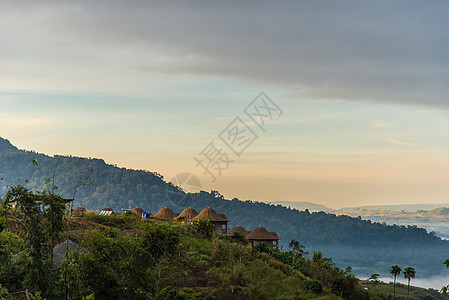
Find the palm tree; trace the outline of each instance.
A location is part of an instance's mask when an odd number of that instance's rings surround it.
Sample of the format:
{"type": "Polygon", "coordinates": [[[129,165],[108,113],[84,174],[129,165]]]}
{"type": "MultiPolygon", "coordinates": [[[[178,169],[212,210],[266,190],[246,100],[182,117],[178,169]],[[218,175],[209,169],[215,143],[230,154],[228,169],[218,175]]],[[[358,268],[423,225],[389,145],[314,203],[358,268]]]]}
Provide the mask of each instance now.
{"type": "Polygon", "coordinates": [[[443,286],[440,291],[443,295],[445,298],[446,298],[448,290],[448,286],[443,286]]]}
{"type": "Polygon", "coordinates": [[[402,270],[401,269],[398,265],[393,265],[392,267],[391,265],[390,275],[391,273],[394,277],[394,293],[393,300],[395,300],[395,291],[396,279],[397,275],[400,275],[402,270]]]}
{"type": "Polygon", "coordinates": [[[407,278],[408,280],[408,287],[407,298],[405,299],[408,299],[409,294],[410,280],[415,278],[415,273],[416,273],[414,268],[412,267],[408,267],[406,268],[405,268],[403,273],[406,280],[407,278]]]}

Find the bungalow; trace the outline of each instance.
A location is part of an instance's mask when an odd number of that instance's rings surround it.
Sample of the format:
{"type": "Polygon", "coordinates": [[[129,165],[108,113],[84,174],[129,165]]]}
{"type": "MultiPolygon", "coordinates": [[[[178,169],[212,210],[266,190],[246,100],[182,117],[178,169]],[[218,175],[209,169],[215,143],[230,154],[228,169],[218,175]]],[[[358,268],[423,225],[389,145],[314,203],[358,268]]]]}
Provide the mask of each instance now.
{"type": "Polygon", "coordinates": [[[195,218],[198,214],[198,213],[195,209],[191,208],[185,208],[176,218],[175,216],[175,220],[183,220],[187,222],[192,222],[193,218],[195,218]]]}
{"type": "Polygon", "coordinates": [[[177,215],[177,214],[173,212],[170,208],[162,208],[153,216],[156,218],[162,220],[173,220],[177,215]]]}
{"type": "Polygon", "coordinates": [[[242,234],[243,237],[246,237],[247,236],[249,232],[244,229],[244,227],[240,226],[234,226],[230,231],[230,235],[235,234],[233,233],[238,233],[242,234]]]}
{"type": "Polygon", "coordinates": [[[224,214],[218,214],[214,209],[210,208],[204,208],[197,216],[192,219],[193,222],[196,222],[200,220],[207,220],[211,222],[214,228],[214,232],[218,234],[225,235],[227,234],[227,225],[229,220],[228,220],[224,214]]]}
{"type": "Polygon", "coordinates": [[[84,215],[87,211],[87,209],[83,207],[78,207],[76,208],[72,211],[71,216],[76,217],[80,217],[84,215]]]}
{"type": "Polygon", "coordinates": [[[248,243],[253,247],[260,243],[265,243],[268,247],[272,248],[274,247],[278,247],[278,244],[279,238],[275,232],[268,232],[267,228],[262,227],[258,226],[260,227],[256,227],[253,231],[247,233],[246,239],[250,242],[248,243]]]}
{"type": "Polygon", "coordinates": [[[135,207],[137,208],[132,208],[131,211],[135,212],[137,215],[141,217],[143,212],[145,211],[141,208],[139,207],[135,207]]]}

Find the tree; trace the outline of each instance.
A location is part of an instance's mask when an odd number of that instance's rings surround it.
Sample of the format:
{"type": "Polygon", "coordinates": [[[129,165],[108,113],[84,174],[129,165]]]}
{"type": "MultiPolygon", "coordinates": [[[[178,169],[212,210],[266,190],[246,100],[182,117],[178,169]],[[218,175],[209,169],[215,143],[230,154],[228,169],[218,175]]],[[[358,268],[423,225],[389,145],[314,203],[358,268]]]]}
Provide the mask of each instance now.
{"type": "Polygon", "coordinates": [[[448,288],[449,284],[448,286],[443,286],[440,291],[446,299],[447,296],[448,290],[448,288]]]}
{"type": "MultiPolygon", "coordinates": [[[[443,286],[440,291],[444,296],[445,297],[447,296],[449,285],[445,286],[443,286]]],[[[449,259],[446,259],[444,263],[443,263],[448,269],[449,267],[449,259]]]]}
{"type": "Polygon", "coordinates": [[[408,285],[407,296],[407,300],[409,296],[409,294],[410,280],[415,278],[415,273],[416,273],[414,268],[412,267],[406,267],[403,272],[404,276],[404,278],[408,280],[408,285]]]}
{"type": "Polygon", "coordinates": [[[11,187],[6,194],[5,204],[15,200],[17,209],[21,212],[22,217],[21,230],[24,237],[27,253],[30,258],[25,267],[26,272],[25,283],[31,290],[40,291],[46,296],[51,297],[53,279],[51,278],[53,270],[52,268],[53,248],[56,242],[58,242],[64,230],[63,218],[65,209],[65,200],[61,197],[51,192],[34,192],[29,190],[23,186],[20,185],[15,187],[11,187]]]}
{"type": "Polygon", "coordinates": [[[379,274],[375,273],[374,274],[373,273],[369,279],[368,277],[368,280],[375,284],[378,284],[379,282],[378,277],[379,279],[379,274]]]}
{"type": "Polygon", "coordinates": [[[397,275],[400,275],[402,270],[401,269],[398,265],[392,265],[390,271],[390,275],[391,273],[394,277],[394,291],[393,300],[395,299],[395,291],[396,281],[397,275]]]}
{"type": "Polygon", "coordinates": [[[319,262],[323,260],[323,256],[321,251],[314,250],[313,252],[312,261],[315,262],[319,262]]]}
{"type": "Polygon", "coordinates": [[[305,246],[304,246],[299,243],[300,242],[293,239],[292,239],[289,244],[289,248],[291,248],[293,253],[297,254],[299,257],[303,257],[308,255],[308,252],[305,251],[305,246]]]}

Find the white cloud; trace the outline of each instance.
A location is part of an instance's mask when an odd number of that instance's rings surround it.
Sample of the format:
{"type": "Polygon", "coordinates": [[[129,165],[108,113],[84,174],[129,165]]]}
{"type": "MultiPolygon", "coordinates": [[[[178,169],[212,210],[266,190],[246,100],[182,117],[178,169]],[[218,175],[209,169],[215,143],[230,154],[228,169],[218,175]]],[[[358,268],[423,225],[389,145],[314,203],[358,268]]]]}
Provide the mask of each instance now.
{"type": "Polygon", "coordinates": [[[214,3],[203,1],[182,2],[148,1],[79,1],[75,2],[39,1],[15,1],[0,4],[0,36],[1,89],[59,89],[137,91],[167,83],[171,77],[155,80],[154,74],[183,74],[224,78],[257,85],[282,87],[295,98],[323,98],[377,101],[389,103],[416,104],[449,108],[449,62],[447,51],[449,43],[447,10],[449,3],[445,1],[424,2],[420,1],[313,1],[259,2],[247,3],[232,1],[214,3]]]}

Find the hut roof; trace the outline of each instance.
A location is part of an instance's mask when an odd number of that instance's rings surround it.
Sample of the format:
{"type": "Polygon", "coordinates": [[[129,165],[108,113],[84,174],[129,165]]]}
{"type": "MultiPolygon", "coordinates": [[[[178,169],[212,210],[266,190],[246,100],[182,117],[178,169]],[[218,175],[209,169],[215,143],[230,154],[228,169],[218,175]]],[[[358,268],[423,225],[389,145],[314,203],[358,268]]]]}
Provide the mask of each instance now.
{"type": "Polygon", "coordinates": [[[53,260],[55,264],[60,265],[65,259],[65,257],[67,250],[70,251],[76,250],[83,251],[87,251],[85,248],[81,247],[76,243],[69,239],[64,242],[54,247],[53,252],[53,260]]]}
{"type": "Polygon", "coordinates": [[[266,228],[258,226],[245,237],[249,240],[277,240],[279,239],[275,233],[274,234],[269,232],[268,231],[266,228]]]}
{"type": "Polygon", "coordinates": [[[103,208],[102,211],[115,211],[111,208],[103,208]]]}
{"type": "Polygon", "coordinates": [[[277,236],[276,232],[268,232],[272,235],[273,235],[274,238],[279,239],[278,234],[277,236]]]}
{"type": "Polygon", "coordinates": [[[76,207],[72,213],[72,216],[77,217],[84,215],[87,211],[87,209],[83,207],[77,207],[77,209],[76,207]]]}
{"type": "Polygon", "coordinates": [[[232,234],[235,232],[241,233],[245,238],[248,233],[242,226],[234,226],[230,231],[231,235],[232,234]]]}
{"type": "Polygon", "coordinates": [[[218,213],[218,215],[225,219],[227,222],[228,220],[225,214],[221,213],[218,213]]]}
{"type": "Polygon", "coordinates": [[[199,214],[198,213],[195,209],[191,208],[186,208],[174,219],[177,219],[184,218],[185,220],[190,221],[195,217],[199,214]]]}
{"type": "Polygon", "coordinates": [[[228,220],[224,217],[217,213],[214,209],[210,208],[204,208],[197,216],[192,219],[192,221],[204,220],[208,220],[214,222],[227,222],[228,220]]]}
{"type": "Polygon", "coordinates": [[[154,217],[162,220],[171,220],[175,218],[176,216],[176,214],[169,208],[161,208],[154,216],[154,217]]]}
{"type": "Polygon", "coordinates": [[[131,210],[138,214],[139,215],[140,215],[145,211],[141,208],[137,207],[136,208],[132,208],[131,210]]]}

